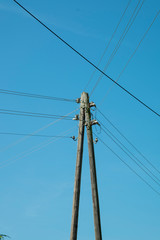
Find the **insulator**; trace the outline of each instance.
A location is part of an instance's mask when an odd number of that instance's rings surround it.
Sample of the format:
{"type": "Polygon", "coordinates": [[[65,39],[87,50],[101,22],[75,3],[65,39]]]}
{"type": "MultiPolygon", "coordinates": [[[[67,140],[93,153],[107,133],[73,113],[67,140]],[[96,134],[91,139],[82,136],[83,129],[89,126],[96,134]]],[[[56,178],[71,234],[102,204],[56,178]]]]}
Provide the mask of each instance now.
{"type": "Polygon", "coordinates": [[[79,115],[74,115],[76,116],[72,119],[75,120],[79,120],[79,115]]]}

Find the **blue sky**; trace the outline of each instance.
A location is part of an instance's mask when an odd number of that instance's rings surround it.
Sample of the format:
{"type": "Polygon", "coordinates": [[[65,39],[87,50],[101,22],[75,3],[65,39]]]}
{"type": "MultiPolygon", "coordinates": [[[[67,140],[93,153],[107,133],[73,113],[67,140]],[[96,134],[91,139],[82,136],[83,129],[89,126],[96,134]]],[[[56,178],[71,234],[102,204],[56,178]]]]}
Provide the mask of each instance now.
{"type": "MultiPolygon", "coordinates": [[[[22,141],[20,136],[0,135],[0,232],[11,236],[13,240],[44,239],[48,240],[53,239],[61,240],[69,239],[70,232],[77,143],[70,139],[60,139],[39,150],[32,153],[23,158],[17,159],[17,155],[25,152],[47,140],[41,138],[31,137],[22,141]],[[14,145],[18,140],[19,144],[14,145]]],[[[80,96],[94,69],[71,50],[63,44],[23,11],[12,0],[0,0],[0,67],[0,88],[4,89],[75,99],[80,96]]],[[[149,188],[108,150],[99,140],[95,147],[103,239],[107,240],[122,240],[159,239],[160,231],[160,197],[149,188]]],[[[75,48],[89,58],[93,63],[97,64],[128,2],[124,0],[104,1],[50,1],[33,1],[21,0],[21,4],[32,12],[75,48]]],[[[156,167],[160,169],[160,129],[159,118],[117,87],[115,85],[101,106],[101,110],[124,134],[156,167]]],[[[160,51],[160,16],[159,16],[118,82],[158,112],[160,112],[160,101],[159,97],[160,87],[159,57],[160,51]]],[[[153,19],[160,6],[160,2],[156,0],[152,1],[146,0],[140,12],[108,69],[107,74],[116,79],[153,19]]],[[[76,113],[79,106],[75,103],[60,102],[0,94],[0,108],[7,109],[64,115],[76,110],[71,116],[76,113]]],[[[94,231],[87,142],[85,137],[80,206],[78,238],[85,240],[94,239],[94,231]]],[[[0,114],[0,132],[31,133],[55,120],[48,119],[14,116],[0,114]]],[[[64,133],[68,136],[77,135],[77,121],[60,121],[41,131],[41,134],[63,135],[64,133]]],[[[103,69],[138,1],[133,0],[100,66],[103,69]]],[[[102,131],[99,136],[142,176],[160,192],[159,187],[152,181],[121,151],[114,144],[102,131]]],[[[98,106],[112,84],[107,78],[103,77],[91,98],[98,106]]],[[[114,129],[97,112],[97,117],[119,138],[123,141],[114,129]]],[[[87,90],[89,94],[99,76],[97,71],[87,90]]],[[[149,167],[143,159],[140,160],[149,167]]],[[[97,132],[94,126],[93,131],[97,132]]]]}

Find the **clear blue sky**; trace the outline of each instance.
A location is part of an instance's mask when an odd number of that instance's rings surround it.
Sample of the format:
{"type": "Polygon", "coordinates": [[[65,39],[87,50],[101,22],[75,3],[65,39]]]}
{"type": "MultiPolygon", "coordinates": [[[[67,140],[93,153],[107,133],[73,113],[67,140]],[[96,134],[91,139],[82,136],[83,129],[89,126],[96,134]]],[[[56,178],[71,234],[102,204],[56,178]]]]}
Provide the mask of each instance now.
{"type": "MultiPolygon", "coordinates": [[[[17,136],[8,136],[0,135],[0,232],[11,236],[13,240],[26,240],[30,239],[45,240],[55,239],[60,240],[69,239],[70,233],[77,142],[67,139],[61,139],[17,161],[15,156],[43,142],[42,138],[29,138],[18,144],[7,149],[7,146],[22,138],[17,136]]],[[[74,99],[80,96],[94,69],[87,63],[62,43],[22,10],[11,0],[0,0],[0,88],[5,89],[74,99]]],[[[149,188],[108,150],[99,141],[95,146],[96,161],[100,203],[103,240],[158,240],[160,235],[160,197],[149,188]]],[[[19,2],[32,12],[73,46],[96,64],[101,56],[127,4],[128,0],[100,1],[66,1],[36,0],[32,1],[22,0],[19,2]]],[[[121,90],[115,86],[102,104],[101,109],[111,120],[138,148],[160,170],[160,119],[121,90]]],[[[160,16],[159,16],[119,81],[125,87],[158,112],[160,112],[160,67],[159,63],[160,47],[160,16]]],[[[146,0],[140,12],[117,54],[108,69],[107,74],[116,79],[132,53],[160,7],[160,2],[156,0],[146,0]]],[[[80,107],[74,103],[60,102],[0,94],[0,108],[16,110],[64,115],[80,107]]],[[[94,231],[87,142],[85,136],[85,142],[82,177],[78,239],[83,240],[94,239],[94,231]]],[[[54,120],[0,114],[0,132],[30,133],[48,124],[54,120]]],[[[44,134],[60,135],[65,131],[74,127],[66,136],[77,135],[76,121],[61,121],[40,132],[44,134]]],[[[139,0],[133,0],[110,46],[100,67],[102,70],[136,5],[139,0]]],[[[101,132],[100,137],[143,177],[160,192],[160,187],[153,182],[123,153],[101,132]]],[[[110,80],[103,78],[90,99],[98,105],[111,85],[110,80]]],[[[102,122],[118,137],[118,135],[110,125],[97,113],[102,122]]],[[[99,75],[97,72],[87,91],[91,91],[99,75]]],[[[142,158],[141,160],[148,166],[142,158]]]]}

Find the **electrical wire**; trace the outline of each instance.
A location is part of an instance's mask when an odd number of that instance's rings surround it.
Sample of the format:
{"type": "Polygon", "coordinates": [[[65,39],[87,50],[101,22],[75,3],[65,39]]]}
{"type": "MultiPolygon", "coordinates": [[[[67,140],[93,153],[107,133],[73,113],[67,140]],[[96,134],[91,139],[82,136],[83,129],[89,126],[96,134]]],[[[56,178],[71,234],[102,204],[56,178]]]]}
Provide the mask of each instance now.
{"type": "Polygon", "coordinates": [[[160,179],[147,167],[130,151],[116,136],[99,120],[97,118],[98,122],[106,129],[105,130],[103,128],[102,130],[106,133],[105,134],[107,135],[111,138],[113,137],[118,143],[122,145],[123,148],[129,152],[129,154],[133,156],[146,170],[156,179],[160,182],[160,179]],[[105,132],[107,131],[104,131],[107,130],[108,132],[110,133],[108,134],[105,132]],[[112,136],[109,136],[109,135],[110,134],[112,136]]]}
{"type": "MultiPolygon", "coordinates": [[[[104,132],[119,148],[136,164],[136,165],[151,178],[156,184],[160,186],[160,183],[157,181],[160,181],[152,172],[152,171],[143,164],[129,149],[121,142],[112,134],[112,136],[110,135],[111,133],[111,131],[109,135],[103,128],[102,126],[103,133],[104,132]],[[124,150],[125,149],[127,150],[124,150]],[[155,180],[156,179],[158,180],[155,180]]],[[[106,127],[105,129],[107,129],[109,131],[106,127]]]]}
{"type": "Polygon", "coordinates": [[[99,138],[98,139],[102,142],[104,146],[108,149],[124,164],[136,175],[150,188],[156,193],[160,196],[160,192],[158,191],[150,184],[139,174],[128,164],[111,148],[98,136],[94,133],[95,136],[99,138]]]}
{"type": "Polygon", "coordinates": [[[14,146],[15,146],[20,143],[26,140],[32,136],[44,130],[60,121],[67,117],[78,110],[80,109],[78,108],[74,110],[67,114],[63,117],[54,121],[53,121],[50,123],[44,126],[33,132],[28,135],[21,138],[19,140],[12,143],[5,147],[6,148],[0,149],[0,152],[3,152],[9,149],[14,146]]]}
{"type": "Polygon", "coordinates": [[[15,91],[3,89],[0,89],[0,94],[4,94],[13,95],[27,97],[33,98],[37,98],[49,100],[60,101],[72,102],[76,102],[76,100],[72,99],[60,98],[58,97],[48,96],[37,94],[28,93],[24,92],[15,91]]]}
{"type": "MultiPolygon", "coordinates": [[[[141,1],[142,0],[139,0],[139,1],[134,10],[124,30],[120,37],[120,38],[117,43],[106,64],[103,70],[105,72],[108,68],[117,52],[121,45],[127,34],[134,22],[137,16],[143,5],[145,0],[143,0],[143,1],[139,8],[137,12],[136,11],[141,1]]],[[[103,76],[103,74],[101,74],[95,84],[90,94],[90,96],[91,96],[100,82],[103,76]]]]}
{"type": "MultiPolygon", "coordinates": [[[[134,56],[141,44],[147,35],[152,26],[159,15],[160,13],[160,9],[155,16],[153,20],[146,31],[141,39],[138,44],[135,50],[134,51],[131,55],[124,67],[118,76],[116,80],[117,83],[124,72],[130,62],[134,56]]],[[[106,94],[100,103],[99,106],[102,105],[102,104],[108,95],[110,91],[111,91],[114,86],[114,84],[112,84],[112,85],[108,90],[106,94]]]]}
{"type": "Polygon", "coordinates": [[[72,117],[67,117],[60,115],[47,114],[41,113],[28,112],[22,111],[12,110],[4,109],[0,109],[0,114],[7,114],[11,115],[24,116],[31,117],[46,118],[51,118],[55,119],[64,118],[64,120],[71,120],[74,118],[72,117]]]}
{"type": "Polygon", "coordinates": [[[12,0],[18,5],[32,17],[37,21],[44,27],[54,35],[61,41],[70,48],[82,58],[86,61],[101,73],[103,73],[103,75],[104,75],[113,82],[124,91],[129,94],[129,95],[140,103],[144,106],[149,110],[153,112],[153,113],[159,117],[160,117],[160,114],[158,113],[150,107],[137,97],[121,85],[118,83],[112,78],[104,72],[88,59],[78,51],[74,48],[68,43],[58,35],[52,30],[48,27],[41,21],[35,16],[24,7],[18,2],[16,0],[12,0]]]}
{"type": "MultiPolygon", "coordinates": [[[[128,8],[131,3],[132,0],[129,0],[125,9],[123,12],[123,13],[120,18],[116,27],[113,32],[109,41],[100,59],[97,65],[97,67],[99,67],[101,62],[102,62],[103,59],[113,39],[117,31],[119,26],[121,23],[126,12],[128,8]]],[[[85,91],[87,87],[88,87],[92,80],[96,71],[96,68],[92,73],[92,74],[89,80],[84,89],[84,91],[85,91]]]]}
{"type": "Polygon", "coordinates": [[[0,135],[6,135],[21,136],[25,136],[38,137],[53,138],[60,138],[58,137],[62,138],[60,137],[69,138],[73,138],[70,136],[65,136],[51,135],[43,135],[37,134],[33,135],[28,133],[22,133],[8,132],[0,132],[0,135]]]}
{"type": "Polygon", "coordinates": [[[122,137],[127,141],[130,146],[132,146],[133,149],[137,151],[136,152],[150,165],[159,175],[160,173],[160,169],[159,171],[157,167],[153,165],[153,163],[149,160],[147,158],[134,144],[118,129],[119,128],[114,125],[116,124],[113,124],[109,118],[104,115],[105,114],[101,112],[99,108],[97,108],[97,110],[104,118],[120,135],[122,137]]]}
{"type": "MultiPolygon", "coordinates": [[[[22,159],[35,152],[42,149],[43,148],[54,142],[55,142],[60,139],[65,138],[65,135],[63,137],[62,135],[59,139],[59,137],[55,139],[56,138],[52,139],[46,140],[39,144],[31,148],[30,149],[23,152],[19,154],[18,154],[14,157],[7,160],[5,160],[1,163],[5,162],[5,164],[4,165],[0,163],[0,168],[3,168],[17,161],[22,159]]],[[[68,132],[74,129],[76,127],[73,127],[68,130],[60,134],[65,134],[65,133],[68,134],[68,132]]]]}

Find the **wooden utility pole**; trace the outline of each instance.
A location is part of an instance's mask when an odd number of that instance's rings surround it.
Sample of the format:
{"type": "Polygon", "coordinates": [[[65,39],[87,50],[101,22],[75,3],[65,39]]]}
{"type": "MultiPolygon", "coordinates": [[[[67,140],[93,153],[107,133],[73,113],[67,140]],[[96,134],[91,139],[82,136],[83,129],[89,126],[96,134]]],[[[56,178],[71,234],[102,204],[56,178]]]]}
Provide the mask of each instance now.
{"type": "Polygon", "coordinates": [[[95,158],[93,140],[92,129],[92,125],[90,109],[91,106],[89,102],[89,97],[87,93],[85,95],[85,122],[87,131],[88,147],[89,156],[90,168],[90,175],[91,179],[92,195],[93,207],[94,219],[95,237],[96,240],[102,240],[101,226],[100,215],[99,202],[98,191],[97,180],[96,171],[95,158]]]}
{"type": "Polygon", "coordinates": [[[79,119],[80,120],[79,125],[78,143],[77,152],[76,172],[75,176],[74,193],[73,201],[72,218],[71,231],[70,240],[77,240],[78,217],[79,207],[80,190],[81,180],[82,158],[83,152],[84,129],[84,125],[86,125],[88,142],[89,159],[90,165],[90,171],[91,181],[92,193],[93,209],[94,217],[95,239],[96,240],[102,240],[101,228],[100,215],[99,203],[98,192],[97,182],[96,169],[95,160],[94,149],[92,131],[92,125],[96,123],[95,119],[91,121],[91,117],[90,108],[93,104],[89,103],[89,97],[87,93],[83,92],[81,96],[80,114],[79,119]]]}
{"type": "Polygon", "coordinates": [[[71,231],[70,240],[76,240],[77,238],[78,219],[79,209],[80,188],[81,182],[81,174],[82,164],[83,150],[84,134],[84,130],[85,112],[84,95],[82,92],[81,99],[80,109],[79,122],[79,127],[78,140],[77,153],[76,168],[75,177],[74,192],[73,201],[72,216],[71,231]]]}

